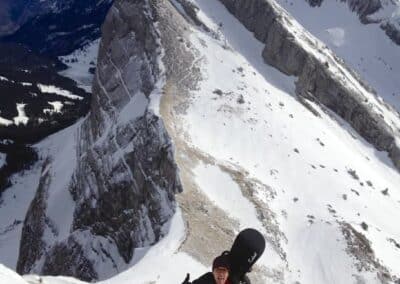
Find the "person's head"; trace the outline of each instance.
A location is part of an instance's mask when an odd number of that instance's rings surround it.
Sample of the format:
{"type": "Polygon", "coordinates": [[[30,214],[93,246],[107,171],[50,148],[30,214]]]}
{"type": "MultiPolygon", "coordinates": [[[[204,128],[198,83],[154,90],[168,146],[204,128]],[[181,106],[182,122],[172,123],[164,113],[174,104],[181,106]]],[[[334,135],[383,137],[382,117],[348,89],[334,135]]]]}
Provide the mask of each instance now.
{"type": "Polygon", "coordinates": [[[216,283],[219,284],[225,284],[228,278],[229,274],[230,265],[229,264],[229,260],[228,255],[224,254],[215,258],[213,262],[212,269],[213,275],[216,283]]]}

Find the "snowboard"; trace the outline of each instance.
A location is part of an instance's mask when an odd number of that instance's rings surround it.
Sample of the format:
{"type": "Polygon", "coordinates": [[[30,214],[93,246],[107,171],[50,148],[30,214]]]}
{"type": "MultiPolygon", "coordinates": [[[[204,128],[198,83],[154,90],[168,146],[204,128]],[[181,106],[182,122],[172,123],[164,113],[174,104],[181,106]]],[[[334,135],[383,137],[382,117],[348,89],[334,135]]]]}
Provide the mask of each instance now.
{"type": "Polygon", "coordinates": [[[240,279],[244,277],[246,273],[250,271],[252,267],[261,256],[265,249],[265,240],[262,234],[258,231],[254,229],[249,228],[240,232],[237,236],[229,252],[230,264],[231,272],[235,275],[230,275],[234,278],[240,279]]]}

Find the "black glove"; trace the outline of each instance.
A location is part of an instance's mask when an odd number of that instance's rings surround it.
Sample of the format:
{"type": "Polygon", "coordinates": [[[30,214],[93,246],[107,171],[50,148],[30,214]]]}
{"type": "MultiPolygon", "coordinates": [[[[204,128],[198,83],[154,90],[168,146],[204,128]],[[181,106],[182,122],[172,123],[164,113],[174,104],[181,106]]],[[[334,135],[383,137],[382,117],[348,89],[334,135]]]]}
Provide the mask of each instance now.
{"type": "Polygon", "coordinates": [[[186,277],[183,283],[181,284],[190,284],[189,280],[190,278],[190,274],[188,273],[187,272],[186,277]]]}

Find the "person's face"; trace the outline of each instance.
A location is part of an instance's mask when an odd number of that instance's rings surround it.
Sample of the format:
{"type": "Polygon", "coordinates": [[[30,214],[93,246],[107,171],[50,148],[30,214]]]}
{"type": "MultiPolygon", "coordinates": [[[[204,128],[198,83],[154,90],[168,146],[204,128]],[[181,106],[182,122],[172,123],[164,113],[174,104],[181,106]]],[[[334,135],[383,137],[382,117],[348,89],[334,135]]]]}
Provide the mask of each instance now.
{"type": "Polygon", "coordinates": [[[222,267],[218,267],[213,270],[213,273],[215,281],[218,284],[225,284],[226,280],[227,281],[229,274],[228,270],[226,268],[222,267]]]}

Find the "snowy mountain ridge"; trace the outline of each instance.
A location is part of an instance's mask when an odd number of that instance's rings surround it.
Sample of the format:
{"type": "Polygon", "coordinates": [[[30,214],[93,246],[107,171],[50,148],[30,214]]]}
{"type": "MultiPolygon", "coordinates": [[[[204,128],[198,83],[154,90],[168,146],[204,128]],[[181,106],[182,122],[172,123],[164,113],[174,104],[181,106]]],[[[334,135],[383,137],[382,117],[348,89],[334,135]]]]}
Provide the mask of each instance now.
{"type": "MultiPolygon", "coordinates": [[[[87,281],[100,280],[104,283],[179,283],[189,271],[193,278],[208,270],[213,257],[229,247],[236,233],[245,227],[254,227],[263,233],[267,241],[267,250],[250,276],[254,283],[399,283],[400,230],[392,223],[400,208],[398,138],[399,118],[395,99],[389,100],[397,86],[390,77],[366,85],[356,72],[358,65],[346,60],[346,64],[334,53],[346,53],[344,47],[357,44],[339,36],[342,41],[324,41],[327,28],[300,26],[310,8],[305,1],[286,6],[284,1],[247,0],[195,1],[120,1],[114,3],[103,26],[90,114],[75,125],[49,137],[35,146],[40,158],[30,171],[14,177],[18,182],[4,192],[0,209],[2,251],[6,249],[7,264],[24,274],[29,273],[71,275],[87,281]],[[20,191],[31,183],[29,193],[20,191]]],[[[386,51],[380,55],[394,66],[377,67],[384,75],[397,74],[398,46],[380,40],[375,48],[386,51]]],[[[82,283],[68,278],[25,276],[22,280],[2,267],[0,275],[34,283],[82,283]]],[[[363,64],[363,77],[368,79],[375,74],[372,65],[363,64]]],[[[345,15],[338,1],[329,7],[339,15],[345,15]]],[[[350,25],[360,33],[364,26],[350,25]]],[[[319,15],[325,16],[323,3],[319,15]]]]}
{"type": "Polygon", "coordinates": [[[399,167],[399,160],[400,146],[398,141],[399,133],[398,124],[400,115],[389,106],[382,104],[371,89],[363,83],[355,73],[350,70],[323,45],[303,30],[301,26],[291,20],[279,6],[275,6],[267,1],[253,1],[246,5],[242,2],[223,1],[230,11],[243,21],[244,25],[250,30],[255,32],[255,37],[267,44],[263,52],[263,57],[267,63],[290,75],[298,76],[299,79],[296,84],[296,91],[299,96],[316,100],[335,112],[347,121],[368,141],[376,146],[378,150],[384,150],[388,151],[395,164],[399,167]],[[267,18],[248,17],[254,14],[254,9],[258,10],[259,15],[274,14],[267,18]],[[279,14],[287,19],[271,22],[276,16],[279,20],[279,14]]]}
{"type": "MultiPolygon", "coordinates": [[[[381,29],[384,30],[388,37],[394,42],[400,46],[400,19],[399,15],[400,9],[400,2],[397,0],[374,0],[370,1],[348,0],[342,0],[342,2],[347,2],[349,7],[352,11],[356,11],[359,15],[361,22],[365,24],[379,24],[381,29]]],[[[324,0],[307,0],[311,6],[321,6],[324,0]]]]}

